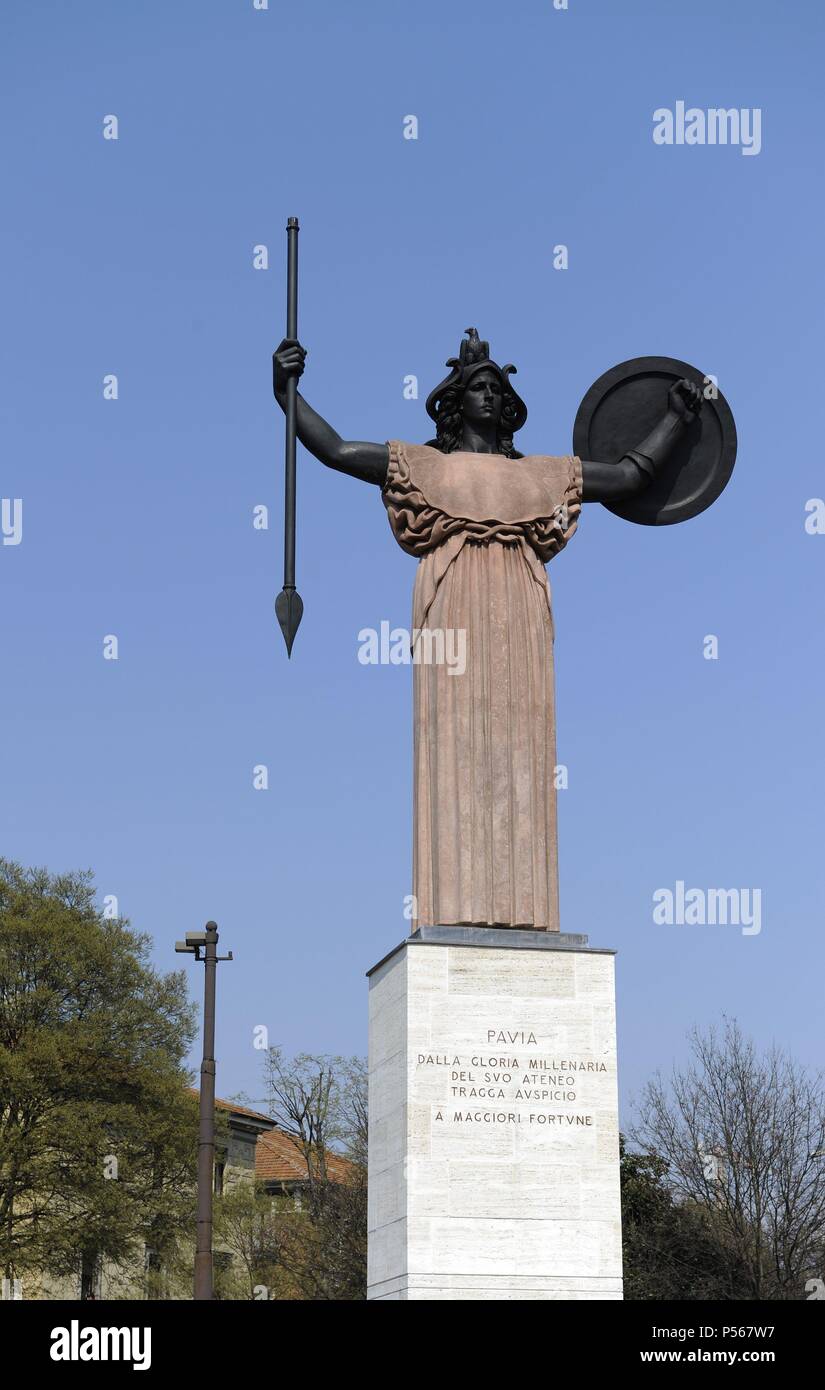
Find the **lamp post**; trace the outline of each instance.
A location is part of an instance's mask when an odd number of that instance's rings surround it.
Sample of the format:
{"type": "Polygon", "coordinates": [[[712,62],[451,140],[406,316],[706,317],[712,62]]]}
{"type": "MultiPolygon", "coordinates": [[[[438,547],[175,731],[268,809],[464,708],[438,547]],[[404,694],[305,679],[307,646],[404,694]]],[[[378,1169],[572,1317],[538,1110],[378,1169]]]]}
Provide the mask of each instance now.
{"type": "Polygon", "coordinates": [[[203,1025],[204,1029],[203,1052],[200,1074],[197,1194],[197,1229],[194,1271],[194,1300],[213,1300],[212,1218],[215,1140],[215,1060],[214,1056],[215,1022],[216,967],[219,960],[233,960],[231,951],[224,958],[217,955],[218,929],[215,921],[208,921],[203,932],[187,933],[185,941],[176,943],[175,952],[192,954],[205,964],[203,1025]]]}

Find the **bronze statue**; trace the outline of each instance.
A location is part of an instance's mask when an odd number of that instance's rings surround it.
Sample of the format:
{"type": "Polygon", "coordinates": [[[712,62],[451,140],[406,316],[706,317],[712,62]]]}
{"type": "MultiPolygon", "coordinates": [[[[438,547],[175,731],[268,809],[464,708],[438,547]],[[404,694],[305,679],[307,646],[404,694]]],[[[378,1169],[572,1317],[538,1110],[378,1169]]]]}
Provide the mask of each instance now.
{"type": "MultiPolygon", "coordinates": [[[[379,487],[398,545],[419,560],[413,602],[414,728],[414,924],[458,924],[559,930],[555,771],[556,767],[552,608],[545,564],[563,548],[576,530],[582,502],[626,507],[661,477],[698,418],[704,402],[701,385],[682,376],[667,387],[665,409],[646,436],[614,461],[520,454],[512,443],[528,412],[511,382],[514,367],[497,365],[472,327],[443,382],[426,399],[436,436],[426,444],[346,442],[299,394],[295,405],[297,437],[324,465],[379,487]],[[462,631],[466,636],[466,665],[461,674],[431,654],[442,650],[433,635],[462,631]]],[[[306,352],[295,337],[286,337],[274,354],[274,394],[285,410],[289,388],[304,372],[306,352]]]]}

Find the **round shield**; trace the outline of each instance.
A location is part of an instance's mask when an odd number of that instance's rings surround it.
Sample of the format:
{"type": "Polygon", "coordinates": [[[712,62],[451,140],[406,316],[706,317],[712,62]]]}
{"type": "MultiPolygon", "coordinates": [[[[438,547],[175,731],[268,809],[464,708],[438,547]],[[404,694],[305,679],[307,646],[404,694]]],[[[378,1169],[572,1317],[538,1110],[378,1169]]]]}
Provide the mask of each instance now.
{"type": "Polygon", "coordinates": [[[581,459],[617,463],[626,451],[639,446],[666,412],[669,387],[683,377],[703,388],[704,400],[701,411],[685,429],[668,461],[645,490],[624,501],[605,505],[618,517],[644,525],[668,525],[694,517],[710,506],[723,491],[732,473],[738,443],[732,412],[718,388],[698,369],[676,359],[652,356],[626,360],[601,376],[584,395],[574,422],[573,450],[581,459]]]}

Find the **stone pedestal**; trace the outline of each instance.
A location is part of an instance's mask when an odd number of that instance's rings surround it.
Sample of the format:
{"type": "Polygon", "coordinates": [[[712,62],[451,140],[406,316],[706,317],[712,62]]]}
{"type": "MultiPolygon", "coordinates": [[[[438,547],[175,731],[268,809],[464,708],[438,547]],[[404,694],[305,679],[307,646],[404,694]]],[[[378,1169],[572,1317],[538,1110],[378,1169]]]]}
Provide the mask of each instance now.
{"type": "Polygon", "coordinates": [[[587,937],[555,933],[477,928],[423,927],[370,971],[369,1068],[369,1300],[617,1300],[622,1298],[614,966],[614,952],[587,947],[587,937]]]}

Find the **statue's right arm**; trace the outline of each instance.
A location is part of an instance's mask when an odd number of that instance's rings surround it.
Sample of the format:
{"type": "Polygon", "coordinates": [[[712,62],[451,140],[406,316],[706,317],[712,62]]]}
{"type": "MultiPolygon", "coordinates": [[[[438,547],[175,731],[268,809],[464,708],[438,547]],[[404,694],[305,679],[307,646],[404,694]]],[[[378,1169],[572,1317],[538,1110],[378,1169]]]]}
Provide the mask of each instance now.
{"type": "MultiPolygon", "coordinates": [[[[389,450],[386,444],[346,441],[297,393],[296,425],[298,437],[306,449],[328,467],[382,487],[386,480],[389,463],[389,450]]],[[[298,378],[303,374],[306,351],[296,340],[284,339],[273,355],[273,387],[275,398],[282,409],[286,409],[287,381],[292,377],[298,378]]]]}

